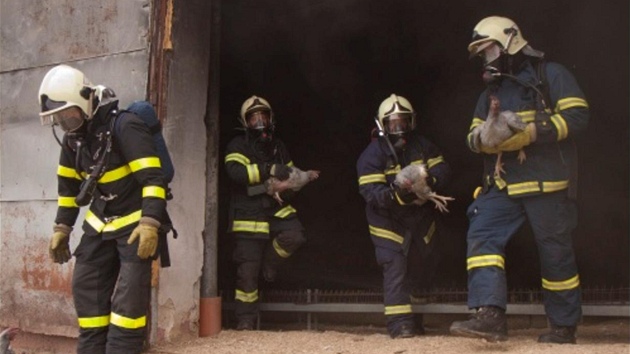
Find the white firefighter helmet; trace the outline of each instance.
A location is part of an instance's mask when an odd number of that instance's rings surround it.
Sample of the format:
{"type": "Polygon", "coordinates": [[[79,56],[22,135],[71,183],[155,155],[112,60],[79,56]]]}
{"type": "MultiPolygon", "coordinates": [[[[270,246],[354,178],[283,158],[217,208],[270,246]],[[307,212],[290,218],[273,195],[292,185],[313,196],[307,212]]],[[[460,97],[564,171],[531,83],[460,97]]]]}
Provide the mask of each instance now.
{"type": "Polygon", "coordinates": [[[382,101],[379,107],[377,117],[380,124],[387,134],[394,134],[405,133],[414,129],[415,127],[415,112],[410,102],[404,97],[392,93],[389,97],[382,101]],[[404,131],[393,130],[389,128],[388,129],[390,117],[395,116],[399,118],[407,117],[407,125],[404,131]]]}
{"type": "Polygon", "coordinates": [[[247,116],[254,112],[265,111],[269,113],[270,125],[273,126],[274,122],[273,111],[268,101],[261,97],[254,95],[249,98],[245,100],[241,107],[239,121],[243,126],[244,128],[248,128],[247,120],[247,116]]]}
{"type": "Polygon", "coordinates": [[[471,57],[478,55],[486,48],[495,42],[501,45],[503,51],[510,55],[514,55],[526,46],[528,42],[523,38],[520,30],[516,23],[509,18],[497,16],[491,16],[483,19],[474,27],[472,38],[472,42],[467,46],[471,57]]]}
{"type": "Polygon", "coordinates": [[[53,124],[54,114],[72,107],[78,107],[87,119],[92,118],[93,109],[92,105],[93,97],[93,93],[92,84],[89,80],[81,71],[66,65],[58,65],[47,72],[40,86],[38,96],[41,109],[39,114],[42,124],[53,124]]]}

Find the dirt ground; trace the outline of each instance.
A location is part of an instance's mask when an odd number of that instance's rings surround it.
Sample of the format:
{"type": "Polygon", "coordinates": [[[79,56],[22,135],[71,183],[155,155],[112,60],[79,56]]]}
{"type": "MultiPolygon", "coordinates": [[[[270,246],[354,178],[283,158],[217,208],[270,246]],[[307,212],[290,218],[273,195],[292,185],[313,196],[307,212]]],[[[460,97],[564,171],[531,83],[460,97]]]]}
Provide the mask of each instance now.
{"type": "Polygon", "coordinates": [[[544,332],[544,328],[509,330],[509,341],[500,343],[490,343],[483,340],[449,336],[447,327],[442,325],[427,325],[425,335],[407,339],[390,339],[384,328],[369,326],[319,326],[317,331],[298,330],[267,330],[244,332],[232,330],[223,330],[216,336],[154,347],[147,353],[156,354],[199,354],[203,353],[222,354],[280,354],[284,353],[361,354],[392,354],[437,353],[441,354],[456,353],[460,354],[477,352],[490,353],[509,353],[600,354],[630,353],[630,331],[628,318],[621,319],[596,319],[582,324],[578,329],[578,345],[564,345],[540,344],[536,342],[538,335],[544,332]]]}

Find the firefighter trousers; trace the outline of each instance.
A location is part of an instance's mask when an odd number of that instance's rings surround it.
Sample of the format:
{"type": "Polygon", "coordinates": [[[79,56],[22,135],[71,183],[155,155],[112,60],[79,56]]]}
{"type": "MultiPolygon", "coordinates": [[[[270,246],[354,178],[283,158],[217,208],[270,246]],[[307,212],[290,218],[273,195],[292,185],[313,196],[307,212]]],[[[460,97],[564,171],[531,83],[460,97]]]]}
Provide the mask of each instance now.
{"type": "Polygon", "coordinates": [[[567,196],[566,190],[521,198],[510,198],[505,191],[492,186],[488,192],[479,196],[469,207],[467,213],[470,222],[467,237],[468,302],[469,308],[491,305],[505,309],[507,304],[507,288],[505,272],[505,248],[508,242],[523,224],[528,221],[532,228],[540,260],[545,310],[551,324],[559,326],[575,326],[581,318],[581,293],[571,234],[577,223],[577,213],[575,205],[567,196]]]}
{"type": "Polygon", "coordinates": [[[375,246],[376,259],[383,272],[383,285],[384,307],[388,332],[395,336],[400,330],[403,325],[415,327],[422,326],[421,320],[422,316],[417,316],[412,313],[411,294],[412,290],[428,288],[437,269],[437,257],[434,257],[434,250],[430,249],[418,236],[412,239],[406,254],[402,248],[396,250],[375,246]]]}
{"type": "Polygon", "coordinates": [[[257,318],[258,314],[258,278],[262,267],[270,267],[275,270],[279,266],[305,242],[305,240],[302,230],[289,230],[279,231],[271,240],[265,239],[247,239],[246,235],[236,234],[236,244],[233,256],[237,269],[236,292],[235,296],[236,304],[235,313],[237,321],[246,320],[253,320],[257,318]]]}
{"type": "Polygon", "coordinates": [[[141,353],[144,345],[147,316],[150,298],[151,259],[141,260],[137,255],[138,241],[131,245],[127,244],[128,236],[110,240],[104,240],[99,236],[88,236],[84,235],[74,254],[76,258],[72,284],[74,302],[80,327],[77,350],[78,354],[120,354],[132,354],[141,353]]]}

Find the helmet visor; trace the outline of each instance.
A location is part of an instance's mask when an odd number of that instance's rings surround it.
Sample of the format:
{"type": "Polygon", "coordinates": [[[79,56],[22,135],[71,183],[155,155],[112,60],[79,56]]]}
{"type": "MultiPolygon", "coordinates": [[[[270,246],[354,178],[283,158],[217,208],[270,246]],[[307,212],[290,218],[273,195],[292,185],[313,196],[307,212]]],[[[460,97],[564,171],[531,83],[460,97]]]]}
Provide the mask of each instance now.
{"type": "Polygon", "coordinates": [[[411,130],[412,120],[412,116],[409,114],[392,114],[384,119],[385,130],[387,134],[396,135],[401,135],[406,133],[411,130]]]}
{"type": "Polygon", "coordinates": [[[45,114],[41,116],[41,120],[43,125],[58,125],[66,132],[72,132],[80,128],[83,123],[85,119],[84,115],[81,110],[77,106],[72,106],[65,109],[49,114],[45,114]]]}

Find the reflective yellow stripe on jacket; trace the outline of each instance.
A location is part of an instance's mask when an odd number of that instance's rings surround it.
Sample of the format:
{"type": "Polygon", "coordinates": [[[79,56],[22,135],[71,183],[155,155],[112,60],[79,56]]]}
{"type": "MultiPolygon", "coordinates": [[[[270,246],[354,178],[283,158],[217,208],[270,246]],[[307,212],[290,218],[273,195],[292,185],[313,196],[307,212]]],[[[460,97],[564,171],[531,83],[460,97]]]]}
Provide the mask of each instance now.
{"type": "Polygon", "coordinates": [[[92,228],[98,232],[112,232],[139,221],[142,215],[142,211],[138,210],[134,212],[124,216],[113,219],[108,222],[103,221],[90,210],[88,210],[86,214],[85,220],[92,228]]]}

